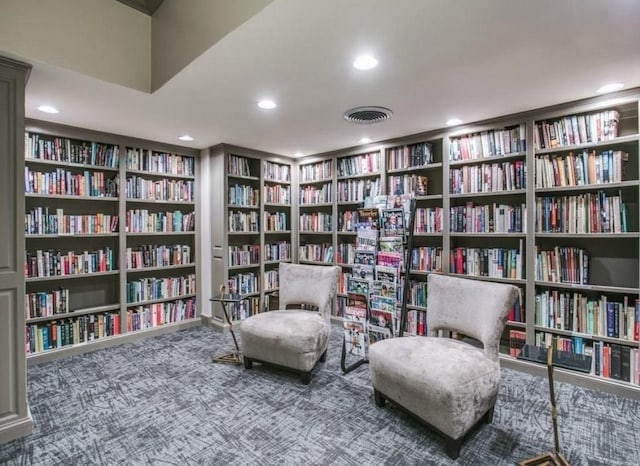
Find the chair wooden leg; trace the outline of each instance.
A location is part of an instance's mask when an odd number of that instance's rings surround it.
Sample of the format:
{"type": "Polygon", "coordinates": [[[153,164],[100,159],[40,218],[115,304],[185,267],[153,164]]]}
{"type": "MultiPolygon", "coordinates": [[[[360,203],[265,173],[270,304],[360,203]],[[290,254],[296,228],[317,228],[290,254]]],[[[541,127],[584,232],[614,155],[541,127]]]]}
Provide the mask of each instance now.
{"type": "Polygon", "coordinates": [[[374,397],[375,403],[377,407],[384,407],[386,402],[386,400],[381,392],[378,392],[380,391],[374,389],[374,397]]]}
{"type": "Polygon", "coordinates": [[[325,350],[325,352],[320,356],[319,361],[323,363],[326,362],[327,356],[327,350],[325,350]]]}
{"type": "Polygon", "coordinates": [[[304,385],[309,385],[311,380],[311,372],[302,372],[301,375],[301,380],[304,385]]]}
{"type": "Polygon", "coordinates": [[[487,424],[491,424],[493,420],[495,405],[494,405],[487,411],[483,417],[483,423],[487,424]]]}
{"type": "Polygon", "coordinates": [[[452,459],[456,460],[459,456],[462,443],[462,438],[458,439],[453,439],[449,437],[445,437],[445,451],[448,456],[452,459]]]}
{"type": "Polygon", "coordinates": [[[243,358],[244,369],[252,369],[253,363],[253,361],[249,358],[245,356],[243,358]]]}

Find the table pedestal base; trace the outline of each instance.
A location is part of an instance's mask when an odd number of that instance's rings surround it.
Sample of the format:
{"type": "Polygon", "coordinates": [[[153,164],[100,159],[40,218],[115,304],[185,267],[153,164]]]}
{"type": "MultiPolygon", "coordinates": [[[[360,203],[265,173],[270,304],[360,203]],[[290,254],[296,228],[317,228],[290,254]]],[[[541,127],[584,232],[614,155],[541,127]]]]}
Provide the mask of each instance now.
{"type": "Polygon", "coordinates": [[[519,462],[517,466],[569,466],[569,464],[565,458],[559,453],[553,452],[548,453],[544,454],[519,462]]]}
{"type": "Polygon", "coordinates": [[[212,363],[237,364],[242,364],[243,361],[241,353],[236,351],[231,352],[227,353],[217,356],[212,356],[212,363]]]}

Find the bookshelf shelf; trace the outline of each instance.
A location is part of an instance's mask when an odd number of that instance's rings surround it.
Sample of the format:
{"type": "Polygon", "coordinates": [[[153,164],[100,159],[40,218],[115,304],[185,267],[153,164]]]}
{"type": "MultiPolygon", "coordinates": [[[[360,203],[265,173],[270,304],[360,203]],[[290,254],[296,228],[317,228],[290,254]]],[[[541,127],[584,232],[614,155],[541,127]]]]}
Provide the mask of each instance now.
{"type": "Polygon", "coordinates": [[[496,277],[478,276],[462,274],[450,273],[450,275],[474,280],[487,281],[509,283],[519,285],[525,285],[527,280],[523,279],[517,279],[496,277]]]}
{"type": "Polygon", "coordinates": [[[195,206],[195,202],[187,201],[165,200],[141,199],[127,198],[126,201],[127,203],[136,204],[157,204],[176,205],[195,206]]]}
{"type": "Polygon", "coordinates": [[[155,271],[169,270],[178,269],[191,268],[197,265],[194,263],[190,263],[188,264],[179,264],[164,266],[151,267],[133,268],[127,269],[127,273],[142,273],[146,272],[155,271]]]}
{"type": "Polygon", "coordinates": [[[540,281],[536,280],[534,285],[550,288],[567,289],[579,291],[597,291],[605,293],[627,294],[640,295],[640,288],[621,287],[586,284],[575,284],[540,281]]]}
{"type": "Polygon", "coordinates": [[[534,154],[539,155],[552,154],[576,151],[587,149],[593,149],[609,147],[614,147],[622,145],[626,145],[636,143],[640,140],[640,136],[637,134],[631,134],[633,135],[623,136],[612,139],[594,143],[591,143],[565,146],[547,149],[536,149],[534,154]]]}
{"type": "Polygon", "coordinates": [[[87,164],[82,164],[67,162],[60,162],[52,160],[40,159],[35,159],[25,158],[25,163],[29,165],[37,165],[46,166],[63,167],[72,168],[95,171],[105,171],[118,172],[120,168],[114,167],[110,167],[87,164]]]}
{"type": "Polygon", "coordinates": [[[127,232],[126,235],[133,237],[139,236],[137,237],[150,236],[170,236],[195,235],[195,231],[172,231],[170,232],[127,232]]]}
{"type": "Polygon", "coordinates": [[[226,207],[229,209],[236,209],[255,210],[259,210],[260,208],[260,206],[248,205],[244,205],[230,204],[226,207]]]}
{"type": "Polygon", "coordinates": [[[535,233],[536,238],[567,238],[580,239],[580,238],[597,240],[602,239],[636,239],[640,238],[640,232],[628,232],[624,233],[583,233],[579,234],[575,233],[535,233]]]}
{"type": "Polygon", "coordinates": [[[233,179],[249,181],[260,181],[260,177],[256,176],[249,176],[233,174],[229,173],[228,175],[227,173],[227,177],[233,179]]]}
{"type": "Polygon", "coordinates": [[[119,201],[118,197],[84,196],[67,195],[47,194],[39,194],[25,193],[25,197],[28,198],[57,200],[64,200],[87,201],[96,201],[117,202],[119,201]]]}
{"type": "Polygon", "coordinates": [[[266,207],[283,208],[287,208],[291,207],[291,204],[287,203],[273,203],[265,202],[264,205],[266,207]]]}
{"type": "Polygon", "coordinates": [[[479,197],[498,197],[513,196],[522,195],[526,194],[526,190],[522,189],[505,191],[484,192],[472,193],[450,194],[449,197],[451,199],[474,198],[479,197]]]}
{"type": "Polygon", "coordinates": [[[438,168],[440,171],[443,167],[443,163],[432,163],[430,164],[408,167],[406,168],[390,169],[385,172],[388,174],[396,174],[413,173],[422,171],[427,170],[437,170],[438,168]]]}
{"type": "Polygon", "coordinates": [[[55,281],[87,278],[104,276],[113,275],[117,275],[121,272],[118,270],[113,270],[111,271],[99,272],[78,274],[60,275],[55,276],[39,277],[26,277],[25,280],[27,283],[34,282],[55,281]]]}
{"type": "Polygon", "coordinates": [[[34,323],[52,321],[71,318],[75,316],[90,314],[94,314],[106,312],[120,309],[120,304],[111,305],[99,306],[89,308],[79,309],[65,313],[61,313],[49,316],[31,318],[27,318],[26,321],[27,324],[34,323]]]}
{"type": "Polygon", "coordinates": [[[176,179],[195,180],[195,176],[183,174],[166,174],[157,172],[149,171],[138,170],[126,169],[126,173],[136,175],[142,175],[146,177],[163,178],[172,179],[176,179]]]}
{"type": "Polygon", "coordinates": [[[126,305],[128,307],[143,306],[151,304],[166,302],[175,301],[191,298],[195,297],[195,294],[183,294],[185,295],[180,295],[172,297],[168,297],[150,300],[134,302],[127,302],[126,305]]]}
{"type": "Polygon", "coordinates": [[[517,152],[508,154],[483,157],[474,159],[463,160],[457,161],[450,161],[449,164],[450,167],[455,167],[467,165],[473,165],[487,163],[491,164],[492,163],[508,161],[520,159],[524,158],[526,156],[526,152],[517,152]]]}
{"type": "Polygon", "coordinates": [[[260,267],[260,263],[251,263],[253,264],[248,264],[234,265],[228,266],[229,270],[238,270],[247,269],[258,268],[260,267]]]}
{"type": "Polygon", "coordinates": [[[269,265],[275,265],[280,263],[281,262],[286,262],[288,263],[292,261],[290,260],[266,260],[262,262],[264,263],[262,264],[269,265]]]}
{"type": "Polygon", "coordinates": [[[333,203],[318,203],[316,204],[299,204],[298,208],[316,208],[329,207],[333,207],[333,203]]]}
{"type": "Polygon", "coordinates": [[[289,235],[291,234],[291,230],[270,230],[263,232],[267,235],[289,235]]]}
{"type": "Polygon", "coordinates": [[[97,238],[106,237],[104,238],[113,237],[118,237],[120,233],[106,233],[84,234],[63,234],[26,234],[25,237],[27,239],[47,239],[70,238],[97,238]]]}
{"type": "Polygon", "coordinates": [[[594,340],[621,345],[638,347],[640,343],[639,341],[604,336],[585,333],[561,329],[556,329],[548,327],[536,325],[535,328],[536,331],[546,332],[569,336],[582,338],[588,340],[594,340]]]}
{"type": "Polygon", "coordinates": [[[367,173],[357,174],[345,176],[339,176],[338,175],[337,180],[344,180],[355,179],[368,178],[377,177],[381,176],[381,172],[370,172],[372,173],[367,173]]]}
{"type": "Polygon", "coordinates": [[[324,184],[330,183],[334,180],[331,178],[322,178],[324,179],[310,180],[300,180],[298,184],[299,184],[299,186],[311,185],[324,184]]]}
{"type": "Polygon", "coordinates": [[[522,238],[526,237],[526,232],[510,232],[512,233],[484,232],[466,233],[464,232],[450,232],[449,237],[474,238],[522,238]]]}
{"type": "Polygon", "coordinates": [[[640,182],[637,180],[631,180],[627,181],[607,183],[589,184],[574,186],[564,186],[545,188],[535,188],[535,194],[542,193],[567,192],[575,191],[579,192],[583,191],[606,190],[615,190],[629,188],[635,188],[640,186],[640,182]]]}
{"type": "Polygon", "coordinates": [[[525,329],[527,328],[527,324],[523,322],[511,321],[507,321],[506,325],[509,327],[525,329]]]}
{"type": "Polygon", "coordinates": [[[226,234],[233,236],[256,236],[260,235],[260,231],[246,231],[248,232],[240,231],[230,231],[226,234]]]}

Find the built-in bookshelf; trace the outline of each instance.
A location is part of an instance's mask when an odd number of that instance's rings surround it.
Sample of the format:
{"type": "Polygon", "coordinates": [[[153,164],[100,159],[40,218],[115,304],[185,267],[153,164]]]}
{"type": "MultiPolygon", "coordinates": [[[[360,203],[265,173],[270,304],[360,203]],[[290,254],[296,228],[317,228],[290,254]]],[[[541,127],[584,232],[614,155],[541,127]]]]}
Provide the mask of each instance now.
{"type": "Polygon", "coordinates": [[[299,161],[299,262],[340,264],[343,270],[338,286],[337,318],[343,315],[348,279],[352,275],[359,207],[363,207],[368,187],[390,198],[410,194],[416,199],[415,224],[410,262],[407,330],[413,334],[426,334],[426,280],[429,273],[444,273],[479,280],[513,284],[520,290],[519,299],[510,312],[501,343],[502,362],[508,366],[538,371],[515,357],[523,344],[552,344],[561,349],[594,355],[594,367],[588,377],[560,368],[558,377],[619,393],[639,392],[640,380],[629,380],[638,371],[640,344],[640,182],[638,108],[640,95],[636,89],[606,99],[598,98],[499,118],[457,128],[429,132],[358,148],[315,155],[299,161]],[[331,215],[336,234],[309,231],[307,224],[319,225],[331,215]],[[331,192],[331,182],[335,187],[334,198],[318,196],[318,191],[331,192]],[[325,171],[330,167],[336,167],[333,178],[325,171]],[[371,154],[380,154],[380,163],[375,162],[371,154]]]}
{"type": "Polygon", "coordinates": [[[92,131],[33,121],[27,124],[24,165],[26,255],[24,267],[26,290],[26,349],[29,362],[37,362],[119,343],[161,329],[178,328],[199,323],[196,301],[196,256],[195,211],[196,151],[92,131]]]}
{"type": "MultiPolygon", "coordinates": [[[[222,145],[212,149],[212,160],[219,164],[225,175],[220,181],[224,188],[224,221],[220,221],[222,229],[212,229],[212,239],[214,246],[214,258],[212,264],[212,286],[215,294],[223,284],[228,292],[238,293],[244,298],[241,302],[227,307],[232,323],[268,309],[270,295],[277,295],[279,288],[278,263],[293,260],[292,232],[297,231],[298,221],[293,212],[293,161],[283,157],[242,148],[222,145]]],[[[222,328],[228,326],[220,306],[212,306],[211,323],[222,328]]]]}
{"type": "Polygon", "coordinates": [[[535,251],[534,331],[533,342],[539,345],[553,345],[559,349],[593,356],[592,376],[624,385],[639,386],[640,381],[637,377],[640,339],[640,306],[639,215],[640,183],[638,137],[638,100],[630,99],[619,103],[542,115],[534,121],[535,251]]]}
{"type": "Polygon", "coordinates": [[[526,323],[525,302],[526,293],[527,215],[526,203],[527,183],[527,130],[524,120],[497,126],[489,124],[461,134],[455,133],[449,137],[448,152],[448,191],[449,201],[448,224],[448,273],[468,278],[514,284],[520,289],[519,299],[509,314],[506,327],[502,337],[501,352],[514,356],[525,341],[518,338],[526,323]]]}

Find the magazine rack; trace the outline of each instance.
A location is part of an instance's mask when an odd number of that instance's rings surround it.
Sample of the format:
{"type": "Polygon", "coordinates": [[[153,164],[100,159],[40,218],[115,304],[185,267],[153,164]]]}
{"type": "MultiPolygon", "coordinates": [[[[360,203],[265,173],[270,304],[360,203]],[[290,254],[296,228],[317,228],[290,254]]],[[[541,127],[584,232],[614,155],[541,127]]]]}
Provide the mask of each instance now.
{"type": "MultiPolygon", "coordinates": [[[[403,241],[404,245],[404,269],[401,273],[404,279],[402,293],[402,297],[400,307],[400,323],[398,336],[403,336],[406,325],[406,321],[408,296],[410,289],[410,279],[411,251],[412,247],[415,222],[415,210],[416,202],[415,198],[411,198],[409,206],[409,218],[408,227],[405,229],[403,241]]],[[[349,373],[361,366],[370,362],[366,356],[347,366],[347,347],[345,338],[343,336],[342,343],[341,368],[344,374],[349,373]]],[[[370,300],[367,295],[366,300],[366,316],[365,320],[369,322],[371,310],[369,302],[370,300]]],[[[394,336],[392,331],[390,336],[394,336]]]]}

